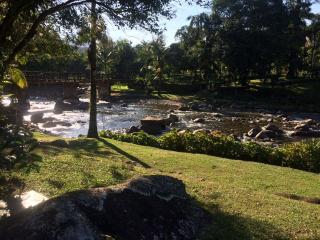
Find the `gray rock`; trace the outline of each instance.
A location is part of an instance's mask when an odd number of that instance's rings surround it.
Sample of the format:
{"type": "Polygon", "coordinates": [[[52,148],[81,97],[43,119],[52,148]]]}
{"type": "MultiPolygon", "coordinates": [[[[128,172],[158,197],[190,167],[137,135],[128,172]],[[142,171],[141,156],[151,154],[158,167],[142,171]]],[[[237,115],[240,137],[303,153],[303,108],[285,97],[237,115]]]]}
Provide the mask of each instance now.
{"type": "Polygon", "coordinates": [[[268,124],[269,123],[272,123],[274,120],[271,118],[267,119],[268,124]]]}
{"type": "Polygon", "coordinates": [[[262,128],[265,130],[267,130],[272,131],[278,134],[282,134],[283,132],[284,131],[277,126],[273,124],[270,123],[262,128]]]}
{"type": "Polygon", "coordinates": [[[262,130],[262,131],[258,133],[255,137],[257,139],[261,139],[259,140],[266,139],[271,139],[279,137],[277,136],[279,135],[275,132],[270,130],[262,130]]]}
{"type": "Polygon", "coordinates": [[[315,120],[311,119],[307,119],[300,122],[306,124],[310,126],[311,126],[316,124],[317,122],[315,120]]]}
{"type": "Polygon", "coordinates": [[[52,128],[57,126],[58,124],[55,122],[47,122],[43,124],[42,127],[45,128],[52,128]]]}
{"type": "Polygon", "coordinates": [[[186,130],[182,130],[178,132],[179,135],[183,135],[189,131],[186,130]]]}
{"type": "Polygon", "coordinates": [[[193,134],[197,134],[200,133],[204,134],[208,134],[211,132],[209,130],[203,129],[198,129],[194,131],[193,130],[193,134]]]}
{"type": "Polygon", "coordinates": [[[75,104],[74,110],[81,110],[85,111],[89,109],[89,103],[87,102],[78,101],[80,102],[76,105],[75,104]]]}
{"type": "Polygon", "coordinates": [[[262,128],[260,127],[255,127],[251,129],[247,134],[247,136],[252,137],[256,137],[262,130],[262,128]]]}
{"type": "Polygon", "coordinates": [[[190,109],[196,111],[198,111],[200,107],[199,105],[200,104],[196,102],[192,102],[188,104],[189,108],[190,109]]]}
{"type": "Polygon", "coordinates": [[[141,130],[149,134],[155,134],[153,135],[161,134],[163,130],[165,130],[167,123],[166,119],[156,116],[148,116],[146,117],[140,121],[141,123],[141,130]]]}
{"type": "Polygon", "coordinates": [[[212,116],[218,118],[222,118],[223,116],[223,114],[219,113],[212,113],[212,116]]]}
{"type": "Polygon", "coordinates": [[[292,137],[304,137],[309,138],[316,137],[320,137],[320,131],[316,131],[309,128],[307,129],[299,128],[301,129],[298,129],[294,131],[289,135],[292,137]]]}
{"type": "Polygon", "coordinates": [[[127,133],[130,133],[128,134],[138,132],[140,131],[140,128],[135,126],[131,126],[127,131],[127,133]]]}
{"type": "Polygon", "coordinates": [[[80,101],[78,100],[71,100],[67,101],[57,100],[55,104],[53,112],[56,114],[60,114],[64,112],[65,111],[82,110],[84,111],[89,109],[89,103],[80,101]]]}
{"type": "Polygon", "coordinates": [[[294,127],[294,130],[296,130],[309,131],[310,129],[310,125],[306,123],[301,123],[299,124],[294,127]]]}
{"type": "Polygon", "coordinates": [[[73,125],[71,123],[62,121],[57,121],[59,122],[55,122],[56,124],[62,126],[66,127],[70,127],[73,125]]]}
{"type": "Polygon", "coordinates": [[[173,114],[169,114],[168,118],[170,123],[174,123],[179,121],[179,117],[177,115],[173,114]]]}
{"type": "Polygon", "coordinates": [[[177,109],[180,111],[188,111],[189,110],[188,106],[184,105],[182,105],[177,109]]]}
{"type": "Polygon", "coordinates": [[[205,119],[203,118],[197,118],[192,121],[195,123],[205,123],[205,119]]]}
{"type": "Polygon", "coordinates": [[[43,118],[44,114],[41,112],[37,113],[35,113],[31,115],[31,122],[36,124],[39,123],[43,122],[43,118]]]}
{"type": "Polygon", "coordinates": [[[24,210],[17,214],[2,221],[0,227],[0,235],[2,240],[14,239],[19,240],[49,240],[86,239],[99,240],[106,239],[106,236],[118,239],[134,240],[141,239],[152,239],[165,240],[169,239],[182,240],[189,240],[196,239],[199,232],[210,220],[209,215],[191,199],[186,192],[183,182],[175,178],[167,176],[153,175],[155,176],[145,176],[132,180],[126,184],[108,188],[100,188],[71,192],[45,202],[32,208],[24,210]]]}

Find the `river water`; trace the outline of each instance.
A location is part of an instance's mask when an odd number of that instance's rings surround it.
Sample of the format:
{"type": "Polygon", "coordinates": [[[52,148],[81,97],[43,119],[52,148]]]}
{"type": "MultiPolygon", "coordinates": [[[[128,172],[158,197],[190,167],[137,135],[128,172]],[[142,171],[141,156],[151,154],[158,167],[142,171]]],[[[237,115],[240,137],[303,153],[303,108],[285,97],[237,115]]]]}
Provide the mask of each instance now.
{"type": "MultiPolygon", "coordinates": [[[[110,103],[102,101],[98,101],[97,109],[98,113],[97,117],[99,130],[103,130],[124,131],[132,126],[137,126],[145,116],[154,115],[163,117],[167,117],[170,111],[174,110],[174,114],[180,118],[179,122],[170,127],[174,128],[195,130],[199,129],[218,130],[230,134],[234,134],[241,135],[255,125],[267,123],[267,119],[273,115],[262,113],[228,111],[210,112],[178,111],[179,103],[170,101],[142,100],[135,100],[124,104],[123,102],[110,103]],[[203,123],[194,123],[195,118],[202,118],[206,121],[203,123]]],[[[54,127],[48,128],[43,127],[43,123],[37,124],[41,129],[46,130],[58,135],[65,137],[75,137],[81,134],[83,135],[87,134],[89,116],[88,111],[66,111],[62,114],[54,114],[53,110],[55,102],[43,99],[30,100],[31,107],[29,111],[24,117],[26,121],[30,121],[31,114],[37,112],[44,112],[44,118],[52,118],[60,122],[71,124],[71,126],[66,126],[58,125],[54,127]]],[[[81,99],[81,101],[88,101],[88,99],[81,99]]]]}
{"type": "MultiPolygon", "coordinates": [[[[125,103],[121,102],[111,104],[103,101],[99,101],[97,107],[97,113],[98,130],[102,130],[106,129],[116,131],[124,131],[124,129],[129,128],[134,125],[139,125],[140,120],[145,116],[150,115],[155,115],[166,116],[168,111],[172,107],[163,105],[160,106],[152,104],[145,104],[144,102],[136,101],[127,104],[127,106],[121,106],[125,103]]],[[[61,114],[54,114],[53,110],[55,103],[44,99],[40,99],[36,100],[31,100],[30,103],[31,107],[27,114],[23,117],[26,121],[30,121],[31,114],[37,112],[44,112],[44,118],[53,118],[60,122],[70,123],[72,126],[64,126],[58,125],[51,128],[44,128],[42,123],[37,124],[39,125],[40,129],[47,130],[55,134],[65,137],[75,137],[80,134],[84,135],[87,134],[89,117],[88,111],[81,111],[77,110],[71,111],[66,111],[61,114]]],[[[88,99],[81,99],[81,101],[88,101],[88,99]]]]}
{"type": "MultiPolygon", "coordinates": [[[[139,126],[140,120],[147,116],[153,115],[163,117],[167,117],[171,112],[179,117],[179,121],[166,129],[168,130],[172,128],[196,130],[197,129],[206,129],[212,131],[220,131],[226,134],[232,134],[242,138],[251,128],[259,126],[264,126],[271,122],[286,131],[290,132],[298,121],[306,118],[310,118],[310,114],[305,115],[296,113],[290,114],[273,113],[265,110],[252,111],[241,109],[218,109],[212,112],[182,111],[176,110],[181,106],[179,102],[163,100],[146,99],[148,100],[141,100],[119,101],[111,103],[103,101],[99,101],[97,107],[97,112],[98,130],[109,130],[123,132],[132,126],[139,126]],[[198,118],[203,118],[203,123],[196,123],[194,120],[198,118]]],[[[87,134],[89,117],[88,111],[66,111],[61,114],[53,114],[54,102],[44,99],[34,99],[30,101],[31,107],[27,114],[24,117],[26,121],[30,121],[31,114],[38,112],[43,112],[45,118],[58,122],[57,126],[49,127],[45,127],[43,122],[38,124],[39,128],[63,137],[75,137],[87,134]]],[[[320,121],[319,113],[314,116],[320,121]]],[[[88,99],[81,99],[81,101],[88,101],[88,99]]]]}

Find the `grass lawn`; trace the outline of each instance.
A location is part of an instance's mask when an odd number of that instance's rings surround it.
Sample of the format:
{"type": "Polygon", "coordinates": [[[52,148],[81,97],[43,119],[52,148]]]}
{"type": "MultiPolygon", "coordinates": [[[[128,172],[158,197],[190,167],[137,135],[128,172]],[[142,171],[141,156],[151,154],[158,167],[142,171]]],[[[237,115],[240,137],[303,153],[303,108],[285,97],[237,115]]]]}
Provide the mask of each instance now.
{"type": "MultiPolygon", "coordinates": [[[[68,147],[60,147],[50,144],[42,144],[33,152],[39,157],[38,170],[33,170],[29,173],[18,171],[11,173],[10,178],[20,182],[25,189],[33,189],[51,197],[73,190],[101,186],[106,186],[122,182],[134,176],[145,174],[157,174],[170,175],[183,180],[186,185],[188,193],[193,197],[204,207],[210,211],[213,217],[213,222],[204,232],[200,239],[320,239],[320,205],[286,199],[275,194],[284,192],[312,197],[320,197],[320,175],[291,169],[250,162],[231,160],[205,155],[173,152],[106,139],[96,140],[84,139],[68,139],[68,147]]],[[[46,143],[59,138],[36,134],[39,141],[46,143]]]]}

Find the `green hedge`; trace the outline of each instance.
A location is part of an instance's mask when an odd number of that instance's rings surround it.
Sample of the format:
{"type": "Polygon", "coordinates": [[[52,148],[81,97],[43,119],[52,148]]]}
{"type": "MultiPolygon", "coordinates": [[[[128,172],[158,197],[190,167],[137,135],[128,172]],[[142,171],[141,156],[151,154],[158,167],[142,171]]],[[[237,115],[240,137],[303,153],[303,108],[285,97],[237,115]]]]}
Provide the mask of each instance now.
{"type": "Polygon", "coordinates": [[[174,130],[169,132],[168,132],[159,137],[154,137],[143,132],[139,132],[130,134],[116,133],[109,131],[104,131],[100,132],[100,136],[109,138],[121,141],[133,143],[146,146],[158,147],[163,149],[177,151],[193,153],[200,153],[234,159],[246,160],[281,166],[284,166],[317,173],[320,173],[320,140],[315,140],[303,141],[296,143],[287,144],[277,148],[273,148],[253,142],[247,142],[243,143],[236,140],[235,138],[217,133],[211,134],[200,132],[194,134],[189,131],[182,133],[180,133],[174,130]]]}

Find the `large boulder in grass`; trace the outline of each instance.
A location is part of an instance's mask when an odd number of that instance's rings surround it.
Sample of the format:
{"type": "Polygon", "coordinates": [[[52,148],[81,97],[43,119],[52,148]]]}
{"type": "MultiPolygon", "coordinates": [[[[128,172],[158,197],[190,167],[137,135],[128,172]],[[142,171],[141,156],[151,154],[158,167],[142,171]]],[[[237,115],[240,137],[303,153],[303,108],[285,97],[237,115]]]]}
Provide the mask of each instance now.
{"type": "Polygon", "coordinates": [[[168,240],[166,239],[186,240],[195,239],[200,230],[209,220],[207,213],[193,202],[186,192],[184,184],[179,180],[172,177],[155,175],[157,176],[146,176],[135,179],[123,185],[109,188],[99,188],[68,193],[56,198],[51,199],[35,207],[24,210],[13,216],[3,220],[0,224],[0,235],[2,240],[14,239],[19,240],[89,239],[95,240],[110,239],[124,239],[128,240],[149,239],[168,240]]]}

